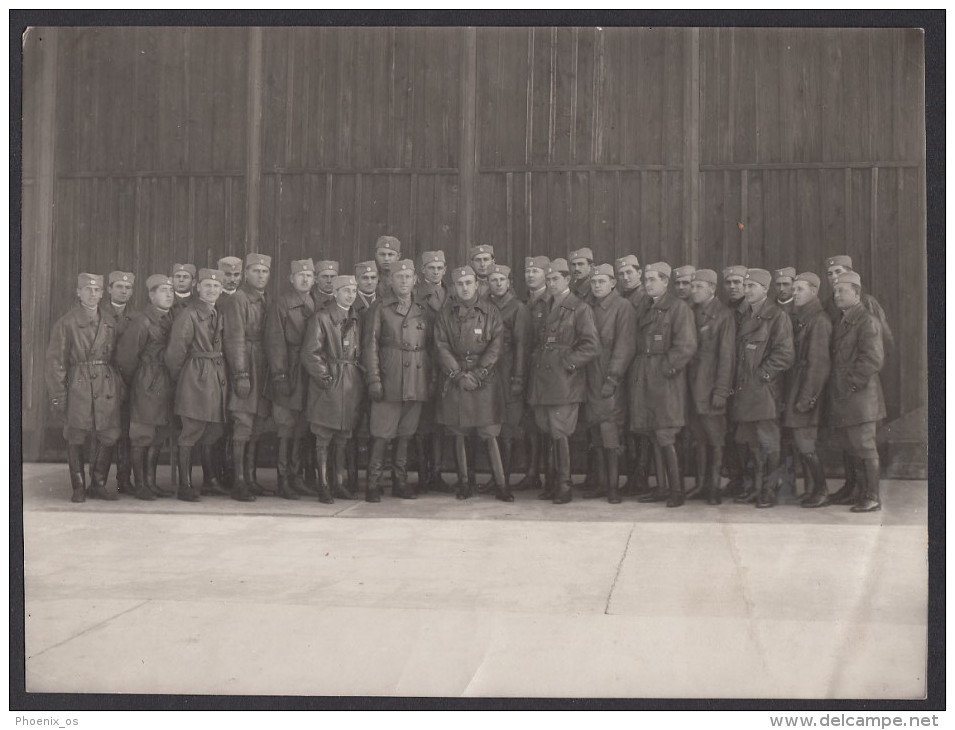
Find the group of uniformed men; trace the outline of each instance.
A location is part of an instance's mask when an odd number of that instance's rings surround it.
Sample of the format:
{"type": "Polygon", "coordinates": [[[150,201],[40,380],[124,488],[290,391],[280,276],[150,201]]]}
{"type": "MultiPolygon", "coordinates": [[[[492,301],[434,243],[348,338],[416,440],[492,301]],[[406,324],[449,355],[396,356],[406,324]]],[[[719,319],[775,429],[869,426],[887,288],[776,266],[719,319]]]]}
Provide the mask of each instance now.
{"type": "Polygon", "coordinates": [[[525,476],[514,489],[541,489],[540,498],[563,504],[573,500],[570,438],[584,432],[590,443],[583,497],[605,497],[614,504],[626,496],[676,507],[693,498],[773,506],[786,479],[795,482],[795,459],[801,460],[805,479],[802,507],[842,504],[859,513],[881,509],[875,432],[885,410],[879,375],[891,334],[880,305],[866,293],[848,255],[833,256],[825,262],[833,297],[819,300],[820,279],[815,273],[728,266],[722,273],[726,304],[718,296],[717,271],[657,262],[642,268],[635,254],[597,265],[589,247],[569,252],[568,258],[527,257],[524,263],[527,300],[515,297],[510,267],[496,263],[491,245],[473,246],[469,265],[453,268],[447,288],[444,252],[425,251],[417,264],[401,257],[401,242],[391,235],[376,242],[375,259],[359,263],[346,276],[335,261],[293,260],[287,288],[273,303],[266,300],[272,258],[263,254],[221,258],[215,269],[175,263],[171,276],[156,273],[145,280],[150,304],[135,314],[126,309],[136,278],[132,272],[112,271],[105,292],[102,275],[79,274],[76,305],[54,325],[47,356],[47,383],[51,407],[63,420],[74,503],[90,497],[112,500],[122,491],[144,500],[176,495],[187,502],[217,492],[245,502],[267,493],[294,500],[311,493],[325,503],[358,497],[358,449],[369,448],[365,500],[378,503],[391,441],[392,496],[409,499],[426,490],[453,492],[461,500],[483,491],[512,502],[511,471],[521,453],[525,476]],[[847,482],[830,496],[818,449],[819,425],[827,425],[831,444],[843,451],[847,482]],[[259,485],[256,472],[256,442],[272,428],[277,432],[276,491],[259,485]],[[451,488],[441,476],[443,433],[454,437],[458,481],[451,488]],[[160,448],[170,439],[170,463],[178,468],[174,492],[156,484],[160,448]],[[474,443],[483,441],[494,480],[481,488],[474,479],[474,443]],[[418,483],[408,483],[408,448],[413,439],[417,449],[418,483]],[[200,446],[202,485],[192,485],[193,448],[200,446]],[[92,435],[93,448],[87,485],[83,446],[92,435]],[[687,461],[695,461],[695,485],[684,490],[687,461]],[[115,451],[118,490],[106,486],[115,451]],[[619,488],[622,454],[628,456],[626,485],[619,488]],[[651,453],[656,476],[654,489],[648,481],[651,453]]]}

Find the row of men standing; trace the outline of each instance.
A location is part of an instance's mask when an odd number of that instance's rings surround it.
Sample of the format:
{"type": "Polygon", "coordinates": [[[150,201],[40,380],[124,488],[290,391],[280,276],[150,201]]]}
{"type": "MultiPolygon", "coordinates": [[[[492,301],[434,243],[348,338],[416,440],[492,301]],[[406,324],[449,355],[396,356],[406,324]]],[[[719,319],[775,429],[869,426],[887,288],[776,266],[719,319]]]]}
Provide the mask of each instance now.
{"type": "MultiPolygon", "coordinates": [[[[98,435],[89,488],[95,497],[114,498],[106,486],[115,419],[102,411],[112,400],[130,404],[128,428],[120,411],[119,429],[129,434],[136,495],[147,500],[157,493],[155,467],[166,424],[161,413],[175,391],[180,499],[199,499],[191,483],[191,449],[202,445],[205,488],[219,489],[211,449],[231,420],[232,497],[248,501],[264,491],[255,476],[255,443],[272,418],[278,430],[278,492],[289,499],[309,491],[298,466],[313,457],[320,500],[353,496],[357,483],[352,434],[359,425],[367,393],[371,447],[366,498],[377,502],[386,443],[395,438],[393,495],[413,498],[407,479],[407,447],[415,433],[427,440],[438,422],[455,436],[459,499],[473,491],[469,435],[486,442],[497,497],[509,501],[513,444],[529,432],[531,446],[524,486],[545,486],[541,496],[562,504],[572,499],[569,440],[581,414],[593,441],[595,486],[585,494],[620,502],[618,458],[626,429],[651,438],[658,488],[650,492],[645,485],[649,448],[637,449],[631,476],[644,501],[664,500],[673,507],[702,492],[718,503],[727,408],[730,404],[731,454],[739,443],[751,455],[750,478],[739,499],[771,507],[778,488],[780,411],[801,454],[810,489],[806,507],[827,503],[815,441],[829,367],[829,341],[817,296],[820,282],[814,274],[790,275],[796,289],[797,355],[789,315],[769,300],[770,272],[731,266],[722,273],[733,315],[716,297],[717,273],[656,263],[642,271],[635,255],[595,267],[589,248],[571,252],[567,260],[532,257],[525,261],[526,304],[513,296],[510,268],[495,264],[491,246],[472,248],[471,266],[454,269],[452,294],[444,288],[445,261],[442,252],[425,252],[417,269],[411,260],[400,260],[400,241],[387,235],[377,242],[375,260],[357,264],[354,277],[339,275],[336,262],[293,261],[288,290],[269,308],[264,301],[271,263],[269,256],[226,257],[215,271],[177,263],[172,280],[157,274],[147,281],[151,306],[129,317],[112,294],[135,279],[128,271],[110,274],[110,305],[97,308],[103,278],[84,274],[78,283],[79,305],[55,326],[47,364],[52,406],[68,416],[66,429],[75,502],[86,495],[80,445],[90,429],[98,435]],[[686,496],[674,443],[687,420],[698,446],[697,487],[686,496]],[[73,416],[88,389],[92,394],[88,429],[73,416]],[[107,340],[115,327],[117,378],[110,376],[107,340]],[[72,352],[74,328],[91,334],[93,339],[72,352]],[[96,394],[97,367],[115,391],[96,394]],[[316,440],[315,450],[303,447],[308,429],[316,440]],[[329,449],[335,446],[335,468],[328,474],[329,449]],[[197,297],[193,300],[189,279],[198,274],[197,297]],[[692,297],[693,310],[678,294],[692,297]]],[[[878,466],[873,424],[885,414],[878,382],[881,354],[859,398],[857,376],[851,398],[877,404],[864,413],[864,433],[830,407],[830,424],[843,431],[852,464],[861,459],[869,488],[848,495],[858,508],[878,509],[878,466]]],[[[831,282],[861,296],[861,282],[846,256],[827,261],[831,282]]],[[[441,486],[440,455],[419,449],[419,486],[441,486]]],[[[840,322],[848,329],[862,296],[832,299],[840,322]]],[[[864,305],[858,322],[876,331],[880,345],[886,330],[864,305]]]]}

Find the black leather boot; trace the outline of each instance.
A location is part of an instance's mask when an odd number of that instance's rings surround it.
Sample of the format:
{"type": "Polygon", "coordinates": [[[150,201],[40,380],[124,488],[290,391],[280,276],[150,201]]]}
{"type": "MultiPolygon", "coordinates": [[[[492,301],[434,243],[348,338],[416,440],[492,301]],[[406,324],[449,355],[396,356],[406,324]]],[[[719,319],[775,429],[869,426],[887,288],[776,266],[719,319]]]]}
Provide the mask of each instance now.
{"type": "Polygon", "coordinates": [[[469,465],[467,444],[467,440],[465,436],[455,436],[455,450],[458,478],[457,484],[455,486],[455,495],[457,500],[466,500],[472,496],[472,488],[469,479],[469,465]]]}
{"type": "Polygon", "coordinates": [[[432,435],[431,454],[431,473],[429,479],[429,490],[444,493],[450,493],[454,490],[445,480],[442,475],[443,461],[443,449],[444,439],[442,431],[438,430],[432,435]]]}
{"type": "Polygon", "coordinates": [[[694,451],[696,460],[695,467],[695,476],[694,487],[686,492],[685,499],[688,500],[703,499],[706,494],[706,486],[708,482],[709,472],[707,466],[708,449],[705,443],[697,443],[694,451]]]}
{"type": "Polygon", "coordinates": [[[765,476],[763,482],[763,487],[760,491],[756,504],[756,508],[770,508],[776,506],[778,495],[782,486],[783,479],[783,475],[780,468],[780,451],[767,452],[765,470],[765,476]]]}
{"type": "Polygon", "coordinates": [[[304,494],[318,496],[317,477],[317,472],[315,462],[315,439],[313,434],[309,433],[304,437],[301,447],[301,451],[304,494]]]}
{"type": "Polygon", "coordinates": [[[175,495],[179,482],[179,448],[177,443],[171,441],[169,452],[170,476],[170,483],[171,489],[169,493],[170,497],[175,495]]]}
{"type": "Polygon", "coordinates": [[[555,494],[552,500],[553,504],[565,504],[571,502],[573,497],[569,441],[567,437],[560,437],[554,440],[554,449],[557,468],[557,485],[555,494]]]}
{"type": "MultiPolygon", "coordinates": [[[[752,476],[750,479],[744,472],[743,479],[743,490],[734,498],[734,502],[742,504],[754,503],[758,499],[762,486],[762,478],[763,474],[762,469],[764,456],[761,448],[758,448],[754,460],[752,476]]],[[[738,445],[742,448],[737,452],[740,457],[740,462],[746,465],[747,459],[742,449],[747,449],[746,445],[738,445]]]]}
{"type": "Polygon", "coordinates": [[[707,503],[710,505],[717,505],[721,504],[721,493],[720,489],[723,446],[712,446],[710,451],[711,455],[711,460],[709,466],[709,476],[707,488],[707,503]]]}
{"type": "Polygon", "coordinates": [[[860,492],[859,489],[859,472],[857,460],[853,455],[848,452],[843,452],[843,460],[845,475],[846,479],[842,487],[830,496],[830,504],[839,505],[854,505],[858,500],[860,492]]]}
{"type": "Polygon", "coordinates": [[[864,477],[864,485],[860,498],[850,511],[858,513],[877,511],[881,510],[880,487],[880,462],[878,457],[862,459],[862,469],[864,477]]]}
{"type": "Polygon", "coordinates": [[[147,486],[145,478],[146,447],[131,446],[130,452],[131,467],[133,475],[133,488],[132,493],[136,498],[146,501],[154,501],[156,498],[151,489],[147,486]]]}
{"type": "Polygon", "coordinates": [[[495,484],[495,498],[501,501],[508,502],[514,502],[514,497],[508,486],[505,474],[502,456],[500,452],[499,446],[496,438],[493,437],[486,440],[487,453],[495,484]]]}
{"type": "Polygon", "coordinates": [[[329,445],[316,441],[315,454],[315,460],[317,472],[318,489],[319,493],[318,501],[324,504],[333,504],[334,500],[331,491],[331,487],[329,479],[328,461],[329,453],[329,445]]]}
{"type": "Polygon", "coordinates": [[[251,491],[250,486],[246,480],[248,475],[245,468],[245,453],[247,446],[247,442],[235,440],[232,441],[232,457],[234,477],[231,492],[231,498],[237,501],[248,502],[255,501],[255,497],[251,491]]]}
{"type": "Polygon", "coordinates": [[[229,492],[222,486],[217,476],[217,471],[215,468],[215,445],[200,445],[200,457],[203,475],[203,479],[200,493],[203,495],[209,494],[219,496],[228,496],[229,492]]]}
{"type": "Polygon", "coordinates": [[[279,438],[277,444],[276,461],[277,483],[277,496],[291,500],[300,500],[299,494],[291,487],[291,467],[289,455],[291,450],[291,444],[292,440],[287,438],[279,438]]]}
{"type": "Polygon", "coordinates": [[[115,446],[106,446],[99,442],[96,447],[91,465],[90,486],[90,497],[111,501],[119,500],[119,495],[106,486],[115,446]]]}
{"type": "Polygon", "coordinates": [[[349,488],[346,475],[347,447],[347,442],[336,441],[331,445],[334,452],[333,487],[333,496],[339,498],[347,500],[354,500],[358,498],[349,488]]]}
{"type": "Polygon", "coordinates": [[[554,440],[549,438],[541,442],[541,450],[543,458],[544,478],[544,487],[542,492],[537,497],[542,500],[552,500],[557,491],[556,462],[556,451],[554,440]]]}
{"type": "Polygon", "coordinates": [[[829,499],[826,478],[822,465],[817,453],[813,452],[809,454],[802,454],[801,459],[803,465],[806,495],[801,501],[801,506],[807,508],[814,508],[823,507],[829,505],[829,499]]]}
{"type": "Polygon", "coordinates": [[[607,475],[606,462],[603,455],[603,450],[599,445],[599,431],[596,436],[596,440],[589,451],[589,456],[588,460],[591,464],[591,467],[595,473],[595,477],[590,480],[591,484],[591,488],[585,488],[581,493],[581,497],[585,499],[601,498],[607,495],[606,487],[607,481],[607,475]]]}
{"type": "Polygon", "coordinates": [[[618,504],[622,501],[619,492],[619,454],[617,449],[611,448],[603,448],[603,457],[606,463],[607,485],[607,501],[611,504],[618,504]]]}
{"type": "Polygon", "coordinates": [[[359,488],[358,477],[358,450],[357,439],[351,438],[345,443],[345,465],[347,476],[348,491],[352,494],[354,499],[358,499],[358,492],[359,488]]]}
{"type": "Polygon", "coordinates": [[[526,431],[525,436],[528,446],[525,450],[526,463],[525,470],[525,475],[522,480],[515,485],[514,489],[518,491],[533,489],[540,489],[542,486],[540,475],[541,441],[541,435],[535,427],[532,427],[526,431]]]}
{"type": "Polygon", "coordinates": [[[504,487],[510,494],[510,483],[513,463],[514,451],[514,443],[513,439],[502,439],[499,444],[503,469],[504,487]]]}
{"type": "Polygon", "coordinates": [[[195,502],[200,502],[200,496],[193,488],[191,477],[191,471],[192,463],[191,458],[192,452],[192,448],[187,446],[179,446],[179,487],[177,493],[177,498],[182,501],[195,502]]]}
{"type": "Polygon", "coordinates": [[[397,498],[408,499],[416,499],[417,496],[413,488],[408,486],[407,473],[407,464],[408,438],[398,437],[397,440],[394,453],[394,467],[393,472],[395,481],[392,486],[392,496],[397,498]]]}
{"type": "Polygon", "coordinates": [[[376,503],[381,502],[381,493],[379,484],[381,477],[386,443],[384,439],[374,438],[372,442],[367,470],[367,482],[365,496],[365,502],[376,503]]]}
{"type": "Polygon", "coordinates": [[[417,433],[413,438],[415,446],[417,474],[417,480],[416,493],[421,494],[427,494],[430,490],[430,477],[432,469],[430,462],[430,457],[431,451],[428,447],[427,440],[428,434],[417,433]]]}
{"type": "Polygon", "coordinates": [[[675,445],[661,447],[665,462],[665,467],[667,471],[667,481],[669,488],[666,506],[672,508],[684,505],[685,495],[683,477],[680,468],[680,463],[675,445]]]}
{"type": "Polygon", "coordinates": [[[653,444],[653,451],[657,484],[655,489],[638,497],[637,501],[641,503],[650,503],[664,501],[668,499],[668,490],[666,484],[666,469],[665,462],[661,447],[653,444]]]}
{"type": "Polygon", "coordinates": [[[82,445],[69,444],[67,449],[68,461],[68,466],[72,490],[71,502],[76,503],[82,503],[86,501],[86,484],[82,445]]]}
{"type": "Polygon", "coordinates": [[[258,439],[250,439],[247,445],[245,455],[245,464],[247,465],[244,470],[246,480],[253,494],[271,496],[275,496],[275,491],[266,488],[257,481],[257,451],[258,439]]]}
{"type": "Polygon", "coordinates": [[[630,472],[622,494],[637,496],[644,495],[650,492],[648,479],[650,455],[652,447],[649,441],[644,435],[633,433],[633,460],[630,466],[630,472]]]}
{"type": "Polygon", "coordinates": [[[294,437],[290,439],[289,447],[288,466],[288,485],[297,495],[305,495],[309,493],[306,488],[303,481],[302,474],[303,439],[294,437]]]}
{"type": "Polygon", "coordinates": [[[128,438],[121,438],[117,441],[116,448],[116,464],[117,492],[121,494],[133,494],[134,488],[130,478],[131,474],[131,445],[128,438]]]}
{"type": "Polygon", "coordinates": [[[146,451],[145,472],[144,476],[147,487],[152,491],[155,496],[163,498],[169,498],[175,496],[175,489],[166,490],[159,487],[157,481],[158,466],[161,453],[161,446],[157,445],[151,445],[146,451]]]}

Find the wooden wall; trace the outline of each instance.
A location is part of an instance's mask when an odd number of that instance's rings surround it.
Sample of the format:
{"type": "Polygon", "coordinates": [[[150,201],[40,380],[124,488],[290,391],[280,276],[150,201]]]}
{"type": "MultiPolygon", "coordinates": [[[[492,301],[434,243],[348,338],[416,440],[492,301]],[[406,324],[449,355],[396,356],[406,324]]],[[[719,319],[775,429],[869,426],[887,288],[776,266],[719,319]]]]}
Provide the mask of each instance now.
{"type": "Polygon", "coordinates": [[[893,356],[883,374],[891,419],[926,405],[924,116],[922,35],[916,30],[846,30],[571,28],[426,28],[67,28],[30,30],[24,41],[23,262],[23,307],[24,432],[27,459],[43,454],[46,416],[41,366],[51,321],[70,306],[79,270],[131,269],[143,277],[182,261],[211,265],[221,256],[259,250],[274,256],[274,290],[293,257],[334,258],[346,266],[371,257],[374,239],[385,232],[399,236],[408,255],[439,247],[457,264],[472,243],[493,243],[500,261],[517,264],[531,252],[563,257],[570,249],[589,244],[602,261],[633,251],[642,259],[720,267],[729,263],[817,270],[831,253],[851,254],[869,289],[883,302],[906,357],[893,356]]]}

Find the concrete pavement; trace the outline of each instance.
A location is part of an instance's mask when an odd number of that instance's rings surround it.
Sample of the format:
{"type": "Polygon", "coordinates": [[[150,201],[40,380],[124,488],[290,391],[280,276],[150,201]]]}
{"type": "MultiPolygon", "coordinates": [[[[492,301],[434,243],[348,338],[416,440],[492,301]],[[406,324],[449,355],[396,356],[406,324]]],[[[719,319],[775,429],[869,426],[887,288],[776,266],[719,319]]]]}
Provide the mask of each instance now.
{"type": "Polygon", "coordinates": [[[926,482],[885,482],[883,512],[857,516],[840,507],[811,510],[693,503],[676,510],[657,505],[578,500],[560,507],[521,492],[513,505],[480,496],[462,503],[445,494],[373,504],[339,501],[332,505],[264,498],[248,505],[213,497],[194,505],[174,500],[70,503],[65,465],[27,465],[24,480],[27,691],[82,692],[315,695],[875,698],[920,698],[925,690],[927,587],[926,482]]]}

